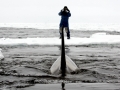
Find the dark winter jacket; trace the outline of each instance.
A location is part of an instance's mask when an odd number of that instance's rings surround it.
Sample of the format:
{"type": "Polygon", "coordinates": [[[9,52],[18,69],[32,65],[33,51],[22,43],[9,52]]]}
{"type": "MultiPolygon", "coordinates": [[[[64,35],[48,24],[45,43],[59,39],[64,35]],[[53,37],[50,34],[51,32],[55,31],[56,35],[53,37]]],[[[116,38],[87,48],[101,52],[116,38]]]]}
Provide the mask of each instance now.
{"type": "Polygon", "coordinates": [[[69,18],[71,15],[71,13],[69,12],[65,12],[61,10],[59,13],[60,17],[61,15],[60,27],[69,27],[69,21],[68,23],[69,18]]]}

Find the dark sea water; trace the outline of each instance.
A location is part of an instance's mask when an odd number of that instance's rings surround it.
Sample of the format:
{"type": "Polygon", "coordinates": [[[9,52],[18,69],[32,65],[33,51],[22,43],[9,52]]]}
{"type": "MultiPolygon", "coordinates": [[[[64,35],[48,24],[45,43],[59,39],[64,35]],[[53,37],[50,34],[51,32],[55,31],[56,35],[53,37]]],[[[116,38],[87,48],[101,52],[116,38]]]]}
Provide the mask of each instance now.
{"type": "MultiPolygon", "coordinates": [[[[50,68],[56,59],[60,56],[61,52],[61,46],[59,45],[50,45],[52,46],[46,45],[0,45],[0,47],[2,50],[3,55],[5,56],[4,60],[0,60],[0,86],[1,90],[5,88],[8,90],[12,90],[13,87],[18,88],[32,86],[36,84],[49,84],[60,83],[63,81],[66,83],[120,83],[120,45],[119,43],[115,44],[97,44],[77,45],[66,45],[65,48],[66,55],[68,55],[75,63],[78,67],[79,68],[78,72],[69,74],[64,78],[60,78],[60,75],[54,75],[50,74],[50,68]]],[[[58,37],[59,39],[59,33],[57,29],[44,29],[24,28],[11,28],[1,27],[0,30],[0,38],[28,38],[26,37],[34,38],[41,37],[39,38],[54,37],[58,37]]],[[[92,31],[72,30],[71,31],[71,38],[74,37],[80,37],[84,38],[85,37],[89,37],[93,34],[101,32],[106,33],[110,35],[120,35],[120,33],[119,32],[111,31],[104,31],[100,30],[92,31]]]]}
{"type": "MultiPolygon", "coordinates": [[[[59,37],[59,30],[57,29],[41,29],[27,28],[15,28],[9,27],[11,28],[5,27],[0,27],[0,38],[24,38],[31,37],[29,38],[44,37],[48,37],[46,38],[51,37],[59,37]]],[[[71,37],[89,37],[93,34],[101,32],[99,33],[106,33],[112,35],[120,35],[120,32],[116,31],[111,31],[105,30],[107,31],[103,30],[92,30],[94,31],[90,30],[75,30],[71,29],[70,31],[71,35],[71,37]]]]}

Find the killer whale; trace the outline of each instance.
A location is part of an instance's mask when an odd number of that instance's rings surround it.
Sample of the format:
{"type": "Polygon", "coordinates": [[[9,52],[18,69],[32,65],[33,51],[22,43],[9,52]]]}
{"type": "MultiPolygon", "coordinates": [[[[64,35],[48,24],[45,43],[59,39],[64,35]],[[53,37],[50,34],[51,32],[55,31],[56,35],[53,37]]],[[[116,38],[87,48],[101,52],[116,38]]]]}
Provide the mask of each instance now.
{"type": "Polygon", "coordinates": [[[62,26],[61,40],[61,57],[60,55],[57,59],[52,65],[50,69],[51,74],[61,74],[62,77],[66,76],[67,73],[70,73],[76,71],[78,68],[76,64],[66,55],[65,54],[65,46],[64,37],[64,33],[63,29],[64,29],[62,26]]]}

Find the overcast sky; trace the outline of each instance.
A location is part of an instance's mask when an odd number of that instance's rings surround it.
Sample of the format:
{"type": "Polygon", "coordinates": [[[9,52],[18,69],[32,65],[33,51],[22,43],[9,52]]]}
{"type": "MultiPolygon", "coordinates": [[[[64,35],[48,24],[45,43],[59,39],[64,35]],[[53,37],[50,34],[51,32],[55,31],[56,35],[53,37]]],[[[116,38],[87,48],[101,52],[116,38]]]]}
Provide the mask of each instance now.
{"type": "Polygon", "coordinates": [[[72,15],[69,20],[70,20],[71,24],[72,22],[75,23],[120,23],[120,0],[0,0],[0,23],[42,23],[40,22],[49,23],[59,23],[60,19],[59,15],[58,17],[58,13],[64,6],[68,6],[68,7],[70,10],[72,15]]]}

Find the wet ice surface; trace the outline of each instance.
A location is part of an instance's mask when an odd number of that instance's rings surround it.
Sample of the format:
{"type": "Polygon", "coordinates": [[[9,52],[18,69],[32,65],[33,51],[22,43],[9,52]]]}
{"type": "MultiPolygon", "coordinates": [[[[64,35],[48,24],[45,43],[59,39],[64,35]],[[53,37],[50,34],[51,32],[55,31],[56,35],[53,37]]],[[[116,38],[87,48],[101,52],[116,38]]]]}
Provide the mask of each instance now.
{"type": "Polygon", "coordinates": [[[18,45],[20,46],[1,46],[3,50],[3,53],[5,57],[5,59],[0,62],[0,86],[1,88],[5,87],[9,88],[13,87],[17,88],[21,88],[31,86],[37,84],[55,84],[60,83],[64,80],[64,82],[69,83],[120,83],[120,52],[119,45],[97,45],[77,46],[66,46],[66,55],[67,55],[76,63],[79,68],[78,72],[76,73],[69,74],[63,79],[59,77],[61,76],[59,75],[51,75],[49,71],[50,68],[54,62],[59,56],[61,52],[60,50],[60,46],[22,46],[18,45]]]}
{"type": "MultiPolygon", "coordinates": [[[[60,78],[60,75],[51,75],[49,71],[50,68],[54,62],[60,55],[61,54],[60,47],[59,45],[51,45],[53,46],[45,45],[47,46],[41,45],[0,45],[0,47],[5,58],[3,58],[5,59],[0,61],[0,89],[3,90],[15,90],[19,88],[31,87],[31,86],[35,85],[48,84],[46,85],[55,84],[59,84],[64,81],[66,83],[83,83],[81,84],[90,83],[107,83],[107,86],[112,85],[110,84],[120,83],[120,44],[89,44],[85,45],[66,45],[66,55],[68,55],[76,64],[79,68],[78,72],[70,74],[66,74],[68,75],[64,78],[60,78]]],[[[28,38],[26,37],[35,38],[40,37],[44,38],[49,37],[58,37],[59,39],[59,35],[58,30],[51,29],[51,30],[42,29],[22,28],[0,28],[0,38],[28,38]]],[[[80,37],[84,38],[85,37],[89,37],[95,33],[99,33],[100,32],[109,34],[114,35],[119,35],[120,33],[119,32],[99,31],[79,31],[71,30],[71,37],[80,37]]],[[[101,89],[96,89],[99,90],[103,90],[101,89]]]]}

